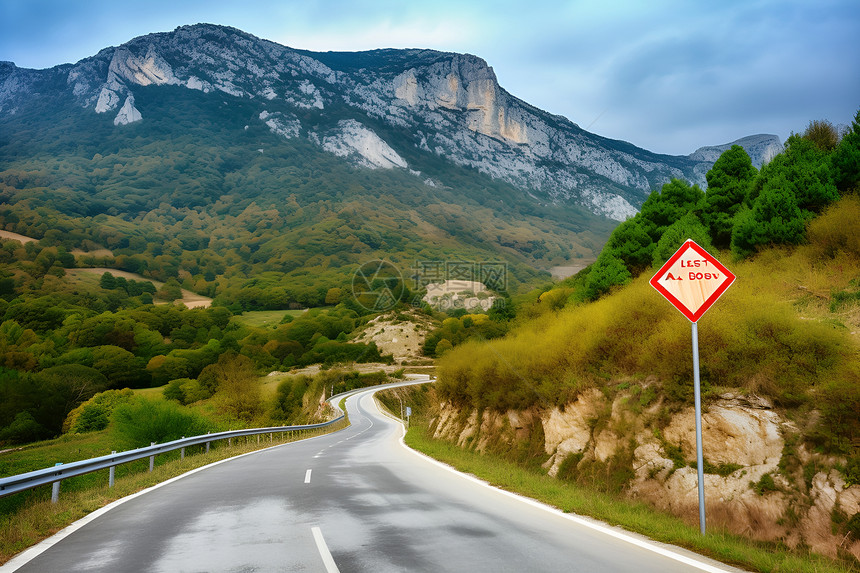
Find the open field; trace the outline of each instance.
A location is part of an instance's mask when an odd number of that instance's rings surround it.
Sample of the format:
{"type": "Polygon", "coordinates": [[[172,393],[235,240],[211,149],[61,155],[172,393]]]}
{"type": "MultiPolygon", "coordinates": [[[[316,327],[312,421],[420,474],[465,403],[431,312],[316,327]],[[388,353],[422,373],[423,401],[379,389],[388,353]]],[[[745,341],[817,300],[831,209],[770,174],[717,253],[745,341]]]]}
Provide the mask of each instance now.
{"type": "Polygon", "coordinates": [[[10,231],[0,230],[0,238],[18,241],[24,244],[31,242],[36,241],[36,239],[15,233],[10,231]]]}
{"type": "MultiPolygon", "coordinates": [[[[75,268],[66,270],[67,275],[74,277],[79,277],[83,278],[87,275],[93,275],[97,279],[106,272],[110,272],[114,277],[121,277],[137,281],[150,282],[158,289],[162,287],[164,283],[138,274],[110,268],[75,268]]],[[[183,297],[181,301],[187,308],[207,308],[211,305],[212,299],[192,292],[182,288],[183,297]]]]}
{"type": "Polygon", "coordinates": [[[244,325],[252,327],[276,327],[286,315],[294,317],[299,316],[307,311],[307,309],[297,309],[295,310],[278,310],[256,311],[247,311],[235,317],[237,321],[244,325]]]}

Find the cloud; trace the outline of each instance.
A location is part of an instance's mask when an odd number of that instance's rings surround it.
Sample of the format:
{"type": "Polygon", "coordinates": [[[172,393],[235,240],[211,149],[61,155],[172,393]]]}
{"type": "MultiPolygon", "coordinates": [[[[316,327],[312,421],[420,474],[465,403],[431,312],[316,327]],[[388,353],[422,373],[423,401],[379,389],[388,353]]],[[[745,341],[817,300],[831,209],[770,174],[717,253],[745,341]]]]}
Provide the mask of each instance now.
{"type": "Polygon", "coordinates": [[[849,121],[860,104],[860,52],[855,45],[860,29],[860,13],[855,0],[728,0],[712,3],[675,0],[625,1],[488,0],[405,3],[399,0],[266,0],[238,3],[231,0],[150,0],[145,10],[107,0],[73,3],[62,0],[7,0],[0,3],[0,57],[28,67],[44,67],[80,60],[107,46],[120,44],[135,36],[200,22],[229,25],[291,47],[313,50],[364,50],[385,47],[419,47],[476,54],[492,65],[502,86],[515,96],[552,113],[562,115],[602,135],[622,139],[656,151],[685,155],[701,145],[723,143],[756,132],[775,133],[781,137],[803,129],[810,119],[828,119],[836,123],[849,121]]]}

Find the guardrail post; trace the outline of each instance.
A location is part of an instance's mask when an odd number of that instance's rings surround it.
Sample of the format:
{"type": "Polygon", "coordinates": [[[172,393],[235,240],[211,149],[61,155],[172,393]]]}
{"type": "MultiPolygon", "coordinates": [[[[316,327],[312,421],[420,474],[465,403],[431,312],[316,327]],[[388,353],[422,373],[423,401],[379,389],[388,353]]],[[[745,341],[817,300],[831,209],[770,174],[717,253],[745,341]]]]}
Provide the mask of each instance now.
{"type": "MultiPolygon", "coordinates": [[[[182,447],[181,450],[181,454],[180,459],[183,460],[184,460],[185,454],[185,447],[182,447]]],[[[182,436],[182,439],[185,439],[185,436],[182,436]]]]}
{"type": "MultiPolygon", "coordinates": [[[[58,502],[60,487],[60,481],[62,480],[58,480],[52,483],[52,495],[51,502],[55,504],[58,502]]],[[[61,462],[55,463],[55,467],[63,465],[61,462]]]]}
{"type": "MultiPolygon", "coordinates": [[[[154,454],[150,456],[149,461],[149,472],[153,472],[154,468],[154,460],[155,456],[154,454]]],[[[151,442],[150,446],[154,446],[156,442],[151,442]]]]}
{"type": "MultiPolygon", "coordinates": [[[[112,465],[109,469],[109,488],[113,488],[115,481],[115,467],[117,466],[112,465]]],[[[111,454],[114,455],[118,452],[112,450],[111,454]]]]}
{"type": "Polygon", "coordinates": [[[270,432],[270,443],[273,442],[273,432],[270,432]]]}
{"type": "MultiPolygon", "coordinates": [[[[207,441],[205,445],[205,452],[208,453],[209,453],[210,447],[210,442],[207,441]]],[[[207,435],[211,433],[212,432],[207,432],[207,435]]]]}

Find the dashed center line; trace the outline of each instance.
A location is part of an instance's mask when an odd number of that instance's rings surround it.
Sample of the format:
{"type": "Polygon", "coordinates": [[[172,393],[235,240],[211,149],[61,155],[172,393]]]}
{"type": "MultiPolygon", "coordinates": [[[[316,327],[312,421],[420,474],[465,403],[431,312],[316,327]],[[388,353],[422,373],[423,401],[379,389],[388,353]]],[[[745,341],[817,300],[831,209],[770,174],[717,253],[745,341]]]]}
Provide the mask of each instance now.
{"type": "Polygon", "coordinates": [[[339,573],[339,570],[334,561],[322,535],[321,531],[319,527],[312,527],[312,533],[316,544],[326,569],[326,573],[339,573]]]}
{"type": "Polygon", "coordinates": [[[306,472],[304,482],[306,484],[310,483],[311,479],[312,470],[310,469],[309,468],[306,472]]]}

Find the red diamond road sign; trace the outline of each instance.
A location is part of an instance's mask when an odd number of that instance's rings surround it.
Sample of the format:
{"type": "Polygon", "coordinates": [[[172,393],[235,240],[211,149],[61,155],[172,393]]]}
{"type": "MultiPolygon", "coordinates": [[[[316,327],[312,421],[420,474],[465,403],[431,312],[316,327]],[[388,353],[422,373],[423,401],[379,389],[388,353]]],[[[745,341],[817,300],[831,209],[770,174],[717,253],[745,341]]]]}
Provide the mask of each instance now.
{"type": "Polygon", "coordinates": [[[650,280],[650,284],[692,322],[697,322],[702,316],[735,280],[735,275],[695,242],[689,238],[650,280]]]}

